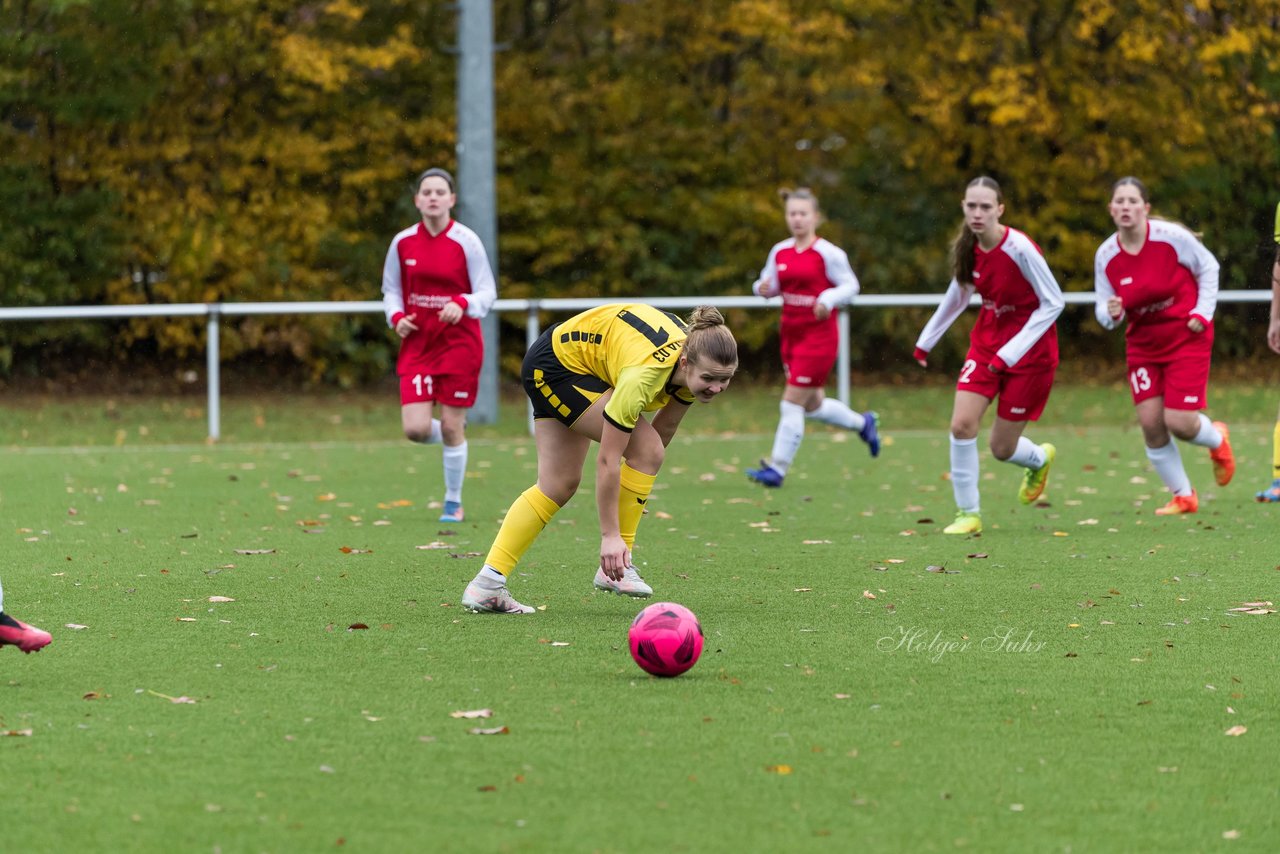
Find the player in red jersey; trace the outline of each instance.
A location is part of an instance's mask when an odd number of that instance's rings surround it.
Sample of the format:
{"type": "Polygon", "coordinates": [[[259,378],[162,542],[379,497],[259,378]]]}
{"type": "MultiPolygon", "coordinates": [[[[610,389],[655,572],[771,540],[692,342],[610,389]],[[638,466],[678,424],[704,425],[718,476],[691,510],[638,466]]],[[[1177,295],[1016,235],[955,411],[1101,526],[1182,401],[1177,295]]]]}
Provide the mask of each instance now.
{"type": "Polygon", "coordinates": [[[17,646],[22,652],[27,653],[40,650],[51,642],[51,635],[47,632],[22,622],[5,613],[3,609],[3,588],[0,586],[0,646],[9,645],[17,646]]]}
{"type": "MultiPolygon", "coordinates": [[[[1267,336],[1267,344],[1275,353],[1280,353],[1280,204],[1277,204],[1275,230],[1276,256],[1273,264],[1271,284],[1272,292],[1270,319],[1267,336]]],[[[1278,415],[1273,434],[1273,479],[1270,486],[1256,494],[1256,501],[1270,503],[1280,502],[1280,415],[1278,415]]]]}
{"type": "Polygon", "coordinates": [[[1147,187],[1135,177],[1125,177],[1114,183],[1109,209],[1118,231],[1103,242],[1095,254],[1095,313],[1101,325],[1110,330],[1127,321],[1125,337],[1128,378],[1149,460],[1172,495],[1170,502],[1154,511],[1159,515],[1176,515],[1198,511],[1198,496],[1188,478],[1174,437],[1208,448],[1217,484],[1226,486],[1234,474],[1235,464],[1226,425],[1203,415],[1214,335],[1213,319],[1218,293],[1219,263],[1191,231],[1176,223],[1150,218],[1147,187]]]}
{"type": "Polygon", "coordinates": [[[441,522],[463,521],[462,490],[467,465],[466,412],[475,402],[484,351],[479,319],[485,317],[496,298],[496,284],[485,250],[476,233],[450,218],[456,199],[452,175],[440,168],[426,169],[415,186],[414,204],[422,215],[421,222],[398,233],[390,245],[383,268],[382,289],[386,319],[402,341],[397,362],[404,433],[411,441],[427,444],[442,442],[445,492],[441,522]],[[439,418],[435,417],[434,405],[439,404],[439,418]]]}
{"type": "Polygon", "coordinates": [[[941,303],[916,342],[914,357],[921,366],[927,366],[927,354],[968,305],[975,289],[983,302],[970,336],[970,345],[958,379],[950,430],[951,481],[958,510],[955,521],[943,529],[947,534],[975,534],[981,532],[977,436],[982,417],[993,400],[1000,398],[989,444],[994,458],[1026,469],[1018,498],[1028,505],[1042,495],[1057,450],[1051,443],[1037,444],[1022,435],[1028,421],[1038,421],[1049,396],[1059,358],[1055,323],[1064,306],[1063,295],[1038,246],[1023,233],[999,223],[1005,207],[997,181],[982,175],[968,184],[962,203],[964,221],[952,246],[953,277],[941,303]]]}
{"type": "Polygon", "coordinates": [[[780,330],[782,360],[786,381],[771,457],[761,461],[759,469],[747,469],[748,478],[767,487],[780,487],[803,440],[806,419],[812,419],[858,433],[874,458],[879,454],[878,415],[873,411],[857,413],[841,402],[824,396],[824,387],[838,355],[838,330],[834,308],[850,304],[860,289],[845,252],[815,233],[821,219],[817,199],[807,188],[783,191],[785,218],[792,237],[774,245],[752,291],[765,298],[782,295],[780,330]]]}

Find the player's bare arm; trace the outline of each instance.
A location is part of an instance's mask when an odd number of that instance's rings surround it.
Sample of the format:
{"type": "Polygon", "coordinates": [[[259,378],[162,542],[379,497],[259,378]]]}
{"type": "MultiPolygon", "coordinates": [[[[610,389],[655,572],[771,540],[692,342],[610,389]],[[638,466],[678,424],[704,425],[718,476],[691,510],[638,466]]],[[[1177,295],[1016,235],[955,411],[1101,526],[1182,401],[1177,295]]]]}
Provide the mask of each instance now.
{"type": "Polygon", "coordinates": [[[601,532],[600,565],[604,572],[615,581],[621,579],[631,559],[630,551],[621,537],[618,513],[618,503],[620,487],[620,472],[623,455],[631,437],[629,433],[605,421],[602,428],[596,466],[596,499],[601,532]]]}
{"type": "Polygon", "coordinates": [[[658,434],[664,447],[668,447],[677,430],[680,422],[691,406],[672,400],[652,417],[652,426],[658,434]]]}

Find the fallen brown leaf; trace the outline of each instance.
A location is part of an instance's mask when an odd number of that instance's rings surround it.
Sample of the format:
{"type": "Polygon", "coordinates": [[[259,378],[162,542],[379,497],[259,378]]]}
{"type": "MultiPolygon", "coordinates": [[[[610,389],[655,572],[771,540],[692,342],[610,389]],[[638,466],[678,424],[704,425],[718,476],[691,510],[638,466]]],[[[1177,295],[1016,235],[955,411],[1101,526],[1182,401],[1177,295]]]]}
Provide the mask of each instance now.
{"type": "Polygon", "coordinates": [[[1239,736],[1245,734],[1247,731],[1247,727],[1240,725],[1235,725],[1225,731],[1224,735],[1231,736],[1239,736]]]}
{"type": "Polygon", "coordinates": [[[468,734],[477,735],[500,735],[509,734],[509,728],[506,726],[495,728],[473,728],[468,730],[468,734]]]}

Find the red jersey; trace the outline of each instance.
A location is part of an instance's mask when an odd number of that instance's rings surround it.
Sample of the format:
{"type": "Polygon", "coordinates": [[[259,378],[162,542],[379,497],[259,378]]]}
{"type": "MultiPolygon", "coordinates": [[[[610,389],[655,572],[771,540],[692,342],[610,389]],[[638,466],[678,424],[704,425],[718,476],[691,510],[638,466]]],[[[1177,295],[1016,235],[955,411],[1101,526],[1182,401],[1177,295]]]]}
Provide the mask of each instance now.
{"type": "Polygon", "coordinates": [[[811,339],[807,343],[826,345],[834,352],[838,338],[837,320],[834,312],[824,320],[818,320],[813,313],[814,304],[821,302],[831,309],[850,304],[861,288],[845,252],[823,238],[818,238],[808,249],[800,251],[795,248],[795,238],[789,238],[772,247],[760,276],[752,288],[758,296],[780,292],[783,304],[779,329],[783,340],[811,339]]]}
{"type": "Polygon", "coordinates": [[[1190,230],[1178,224],[1162,220],[1148,220],[1146,241],[1137,253],[1128,253],[1120,244],[1118,233],[1111,236],[1098,248],[1095,257],[1095,315],[1105,328],[1112,329],[1127,319],[1126,347],[1131,358],[1157,359],[1173,355],[1187,343],[1189,336],[1211,334],[1219,283],[1219,263],[1190,230]],[[1119,320],[1111,319],[1106,303],[1113,296],[1120,296],[1124,313],[1119,320]],[[1191,316],[1200,319],[1207,333],[1193,333],[1186,327],[1191,316]]]}
{"type": "Polygon", "coordinates": [[[972,282],[961,285],[953,278],[939,307],[922,332],[916,344],[917,351],[928,353],[968,304],[975,290],[982,300],[979,316],[971,332],[971,352],[977,360],[986,364],[998,362],[1014,372],[1033,372],[1056,366],[1059,360],[1055,321],[1065,306],[1062,293],[1038,246],[1022,232],[1008,226],[999,244],[988,252],[975,245],[972,282]]]}
{"type": "Polygon", "coordinates": [[[405,314],[412,314],[419,329],[402,340],[397,365],[397,373],[458,374],[479,374],[484,351],[479,319],[486,315],[496,298],[496,284],[483,246],[477,235],[464,225],[451,220],[440,234],[432,236],[422,222],[397,234],[391,244],[384,263],[382,287],[384,309],[389,325],[393,327],[405,314]],[[441,322],[437,314],[450,301],[458,303],[464,310],[464,317],[452,325],[441,322]]]}

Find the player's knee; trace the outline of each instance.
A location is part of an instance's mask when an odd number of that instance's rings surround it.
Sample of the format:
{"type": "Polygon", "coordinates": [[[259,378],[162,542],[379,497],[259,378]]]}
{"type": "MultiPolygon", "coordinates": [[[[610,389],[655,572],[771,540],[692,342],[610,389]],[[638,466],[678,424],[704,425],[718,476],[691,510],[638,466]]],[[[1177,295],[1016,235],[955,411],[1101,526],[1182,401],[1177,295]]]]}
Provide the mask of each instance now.
{"type": "Polygon", "coordinates": [[[465,423],[452,424],[441,422],[441,433],[444,443],[451,446],[461,444],[465,439],[465,423]]]}
{"type": "Polygon", "coordinates": [[[1013,456],[1017,446],[1017,442],[1011,442],[993,440],[990,444],[990,450],[994,458],[999,461],[1006,461],[1013,456]]]}
{"type": "Polygon", "coordinates": [[[565,506],[571,498],[575,495],[581,480],[580,476],[576,478],[572,477],[558,478],[553,481],[539,481],[538,488],[546,497],[561,507],[565,506]]]}
{"type": "Polygon", "coordinates": [[[404,429],[405,435],[408,440],[415,443],[424,444],[430,444],[432,440],[432,432],[431,427],[428,423],[425,427],[416,425],[406,425],[404,429]]]}
{"type": "Polygon", "coordinates": [[[665,459],[666,449],[655,432],[652,437],[642,441],[633,441],[626,450],[625,457],[627,464],[638,471],[646,473],[655,474],[659,471],[665,459]]]}
{"type": "Polygon", "coordinates": [[[950,432],[952,437],[958,440],[970,440],[977,437],[977,423],[968,420],[954,419],[950,426],[950,432]]]}

